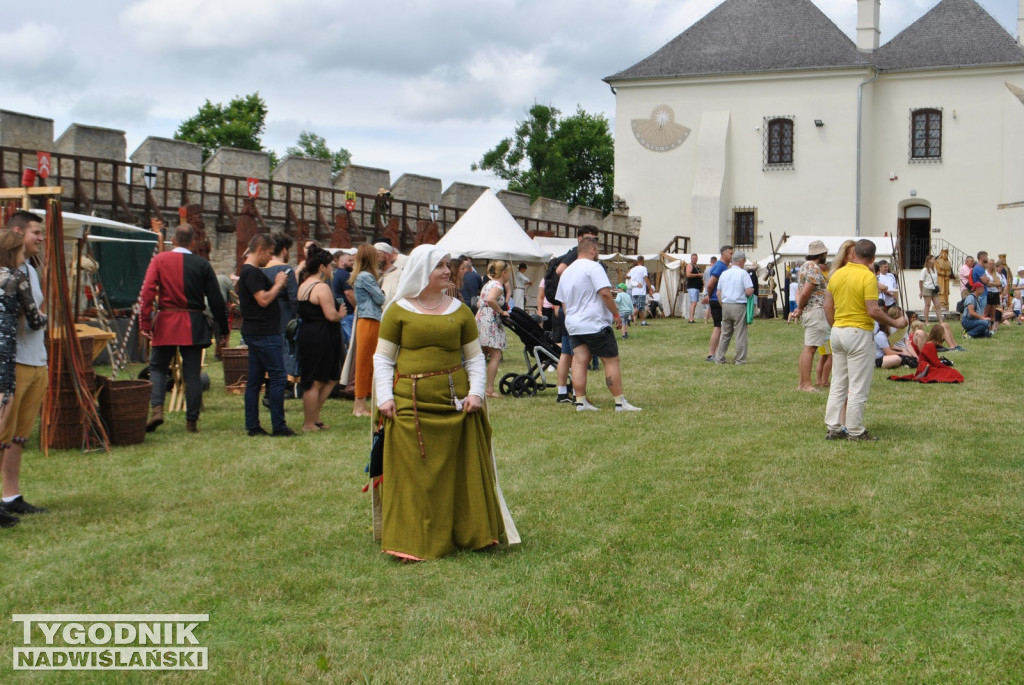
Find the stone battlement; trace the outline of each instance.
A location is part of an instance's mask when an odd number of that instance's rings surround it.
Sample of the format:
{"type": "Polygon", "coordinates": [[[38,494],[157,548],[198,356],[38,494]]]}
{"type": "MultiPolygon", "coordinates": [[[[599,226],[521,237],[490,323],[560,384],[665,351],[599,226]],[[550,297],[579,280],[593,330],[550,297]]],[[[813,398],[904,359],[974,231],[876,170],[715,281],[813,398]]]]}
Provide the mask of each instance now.
{"type": "MultiPolygon", "coordinates": [[[[435,223],[441,236],[484,191],[486,186],[457,182],[444,189],[441,179],[405,173],[392,183],[390,170],[351,164],[333,178],[328,160],[287,156],[272,170],[268,152],[220,148],[203,164],[200,145],[158,136],[147,137],[130,156],[126,155],[125,131],[75,123],[55,140],[53,120],[0,109],[0,186],[17,186],[23,166],[35,166],[36,151],[52,152],[53,160],[50,184],[65,186],[65,206],[81,212],[94,212],[128,223],[147,225],[156,216],[173,226],[180,208],[191,205],[216,236],[208,254],[219,270],[230,270],[235,254],[236,221],[242,214],[252,214],[260,230],[282,230],[298,237],[303,233],[325,240],[343,224],[354,244],[392,234],[405,251],[418,241],[425,224],[435,223]],[[147,191],[142,166],[151,165],[159,167],[156,187],[147,191]],[[248,198],[248,178],[259,180],[259,194],[253,201],[248,198]],[[356,210],[345,210],[346,190],[357,194],[356,210]],[[437,205],[436,219],[431,216],[430,205],[437,205]]],[[[595,224],[605,233],[603,251],[635,252],[640,219],[617,212],[604,217],[598,208],[576,207],[570,212],[565,202],[541,198],[531,203],[528,195],[502,190],[496,195],[525,230],[534,235],[575,236],[575,228],[584,223],[595,224]]]]}

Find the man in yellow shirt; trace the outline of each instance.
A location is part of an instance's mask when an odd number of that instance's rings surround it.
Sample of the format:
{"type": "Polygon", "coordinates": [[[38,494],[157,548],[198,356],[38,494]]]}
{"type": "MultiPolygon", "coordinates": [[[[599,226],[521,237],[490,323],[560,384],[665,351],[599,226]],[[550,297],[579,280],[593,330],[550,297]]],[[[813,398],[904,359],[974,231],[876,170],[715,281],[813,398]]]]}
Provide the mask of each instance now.
{"type": "Polygon", "coordinates": [[[873,338],[875,321],[897,329],[908,325],[905,314],[894,320],[878,304],[878,285],[874,272],[869,267],[874,261],[876,247],[873,242],[861,239],[855,244],[853,260],[830,276],[824,304],[827,321],[832,327],[830,339],[833,353],[832,380],[825,415],[827,430],[826,439],[877,440],[864,426],[864,409],[867,401],[874,370],[875,345],[873,338]],[[842,426],[841,415],[846,406],[846,427],[842,426]]]}

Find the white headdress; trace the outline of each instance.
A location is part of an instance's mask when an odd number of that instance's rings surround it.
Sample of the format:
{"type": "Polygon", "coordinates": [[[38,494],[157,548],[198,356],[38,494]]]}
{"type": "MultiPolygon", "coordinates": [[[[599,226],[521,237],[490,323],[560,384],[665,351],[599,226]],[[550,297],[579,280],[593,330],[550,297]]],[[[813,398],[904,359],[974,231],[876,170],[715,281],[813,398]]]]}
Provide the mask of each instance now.
{"type": "Polygon", "coordinates": [[[404,298],[417,297],[428,284],[430,274],[433,270],[442,260],[450,255],[449,251],[432,244],[424,244],[413,249],[406,262],[399,281],[397,289],[394,295],[394,301],[404,298]]]}

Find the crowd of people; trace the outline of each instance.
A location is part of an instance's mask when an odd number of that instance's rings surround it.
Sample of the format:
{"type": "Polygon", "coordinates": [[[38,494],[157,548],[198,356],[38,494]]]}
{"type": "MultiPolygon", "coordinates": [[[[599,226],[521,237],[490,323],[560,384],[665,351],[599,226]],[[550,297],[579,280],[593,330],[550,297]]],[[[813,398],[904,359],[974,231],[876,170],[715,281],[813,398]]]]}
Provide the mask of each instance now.
{"type": "MultiPolygon", "coordinates": [[[[892,369],[905,366],[915,370],[911,374],[888,376],[893,380],[910,380],[922,382],[963,382],[963,377],[941,353],[963,351],[947,321],[943,297],[948,295],[951,270],[946,255],[927,255],[917,279],[919,295],[924,304],[922,317],[906,310],[906,283],[902,287],[886,260],[875,261],[875,245],[869,240],[845,241],[830,268],[827,264],[828,249],[820,240],[812,242],[806,259],[795,280],[793,317],[804,324],[804,345],[800,354],[798,390],[813,392],[827,388],[829,392],[826,410],[826,439],[877,440],[863,425],[863,414],[875,368],[892,369]],[[810,380],[816,351],[820,358],[815,383],[810,380]],[[929,314],[934,310],[935,322],[929,327],[929,314]]],[[[957,306],[964,338],[985,338],[993,336],[1000,325],[1013,321],[1021,324],[1020,304],[1024,283],[1024,266],[1012,277],[1003,259],[993,261],[984,250],[975,257],[968,256],[958,271],[961,299],[957,306]]]]}
{"type": "MultiPolygon", "coordinates": [[[[526,289],[532,284],[525,265],[491,260],[481,276],[467,256],[452,257],[436,246],[423,244],[406,257],[387,241],[362,245],[353,253],[326,250],[312,240],[303,245],[305,260],[290,266],[291,237],[261,233],[252,238],[234,283],[249,366],[243,403],[247,435],[296,436],[285,420],[284,397],[290,382],[303,402],[302,432],[329,430],[320,413],[337,385],[350,385],[355,416],[372,416],[373,431],[383,431],[383,477],[376,478],[382,550],[404,560],[433,559],[459,549],[479,549],[520,539],[498,485],[485,402],[500,396],[495,387],[512,306],[525,307],[526,289]],[[270,409],[270,431],[260,424],[260,406],[270,409]]],[[[938,354],[962,350],[943,316],[942,277],[929,255],[919,277],[920,294],[937,318],[935,325],[906,311],[899,282],[884,259],[876,263],[874,242],[847,240],[829,266],[825,244],[815,240],[794,279],[792,317],[804,325],[797,389],[812,392],[827,388],[826,439],[876,440],[864,425],[864,411],[875,368],[917,367],[914,373],[893,379],[947,382],[963,380],[938,354]]],[[[582,226],[574,248],[552,260],[538,285],[537,316],[560,346],[556,399],[582,413],[601,410],[587,393],[592,361],[600,360],[616,412],[642,411],[625,398],[616,330],[628,340],[630,322],[645,327],[655,291],[642,257],[614,287],[598,258],[597,227],[582,226]]],[[[0,526],[16,525],[17,515],[42,512],[21,496],[18,475],[22,446],[31,430],[46,388],[46,352],[41,329],[46,324],[38,275],[29,261],[38,256],[44,238],[40,217],[19,211],[0,234],[0,470],[3,480],[0,526]]],[[[150,340],[151,413],[146,430],[161,427],[170,361],[180,352],[186,399],[185,431],[197,433],[201,404],[200,358],[215,336],[225,346],[229,328],[225,283],[205,260],[190,252],[194,231],[186,223],[173,231],[173,249],[152,259],[142,288],[140,332],[150,340]]],[[[731,345],[737,366],[747,362],[747,330],[757,286],[743,253],[723,245],[718,259],[704,271],[693,254],[684,272],[691,305],[687,319],[693,324],[698,301],[704,303],[714,324],[706,359],[723,365],[731,345]]],[[[1002,323],[1020,319],[1024,266],[1015,278],[983,251],[960,268],[963,334],[990,338],[1002,323]]]]}

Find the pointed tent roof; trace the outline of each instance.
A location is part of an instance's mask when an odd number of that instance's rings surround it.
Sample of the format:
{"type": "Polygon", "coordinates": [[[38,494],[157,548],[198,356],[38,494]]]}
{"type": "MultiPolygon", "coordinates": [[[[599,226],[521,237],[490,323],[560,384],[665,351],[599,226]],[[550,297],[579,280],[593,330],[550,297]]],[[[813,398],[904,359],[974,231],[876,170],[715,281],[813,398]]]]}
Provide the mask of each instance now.
{"type": "Polygon", "coordinates": [[[984,9],[974,0],[942,0],[927,13],[875,52],[872,60],[881,70],[901,70],[1009,64],[1024,64],[1024,48],[984,9]]]}
{"type": "Polygon", "coordinates": [[[454,255],[464,254],[476,259],[503,259],[511,261],[544,261],[546,256],[527,234],[490,189],[487,189],[446,233],[436,244],[454,255]]]}
{"type": "Polygon", "coordinates": [[[810,0],[726,0],[658,51],[630,68],[606,78],[608,82],[624,80],[719,74],[869,66],[869,60],[843,32],[810,0]]]}

